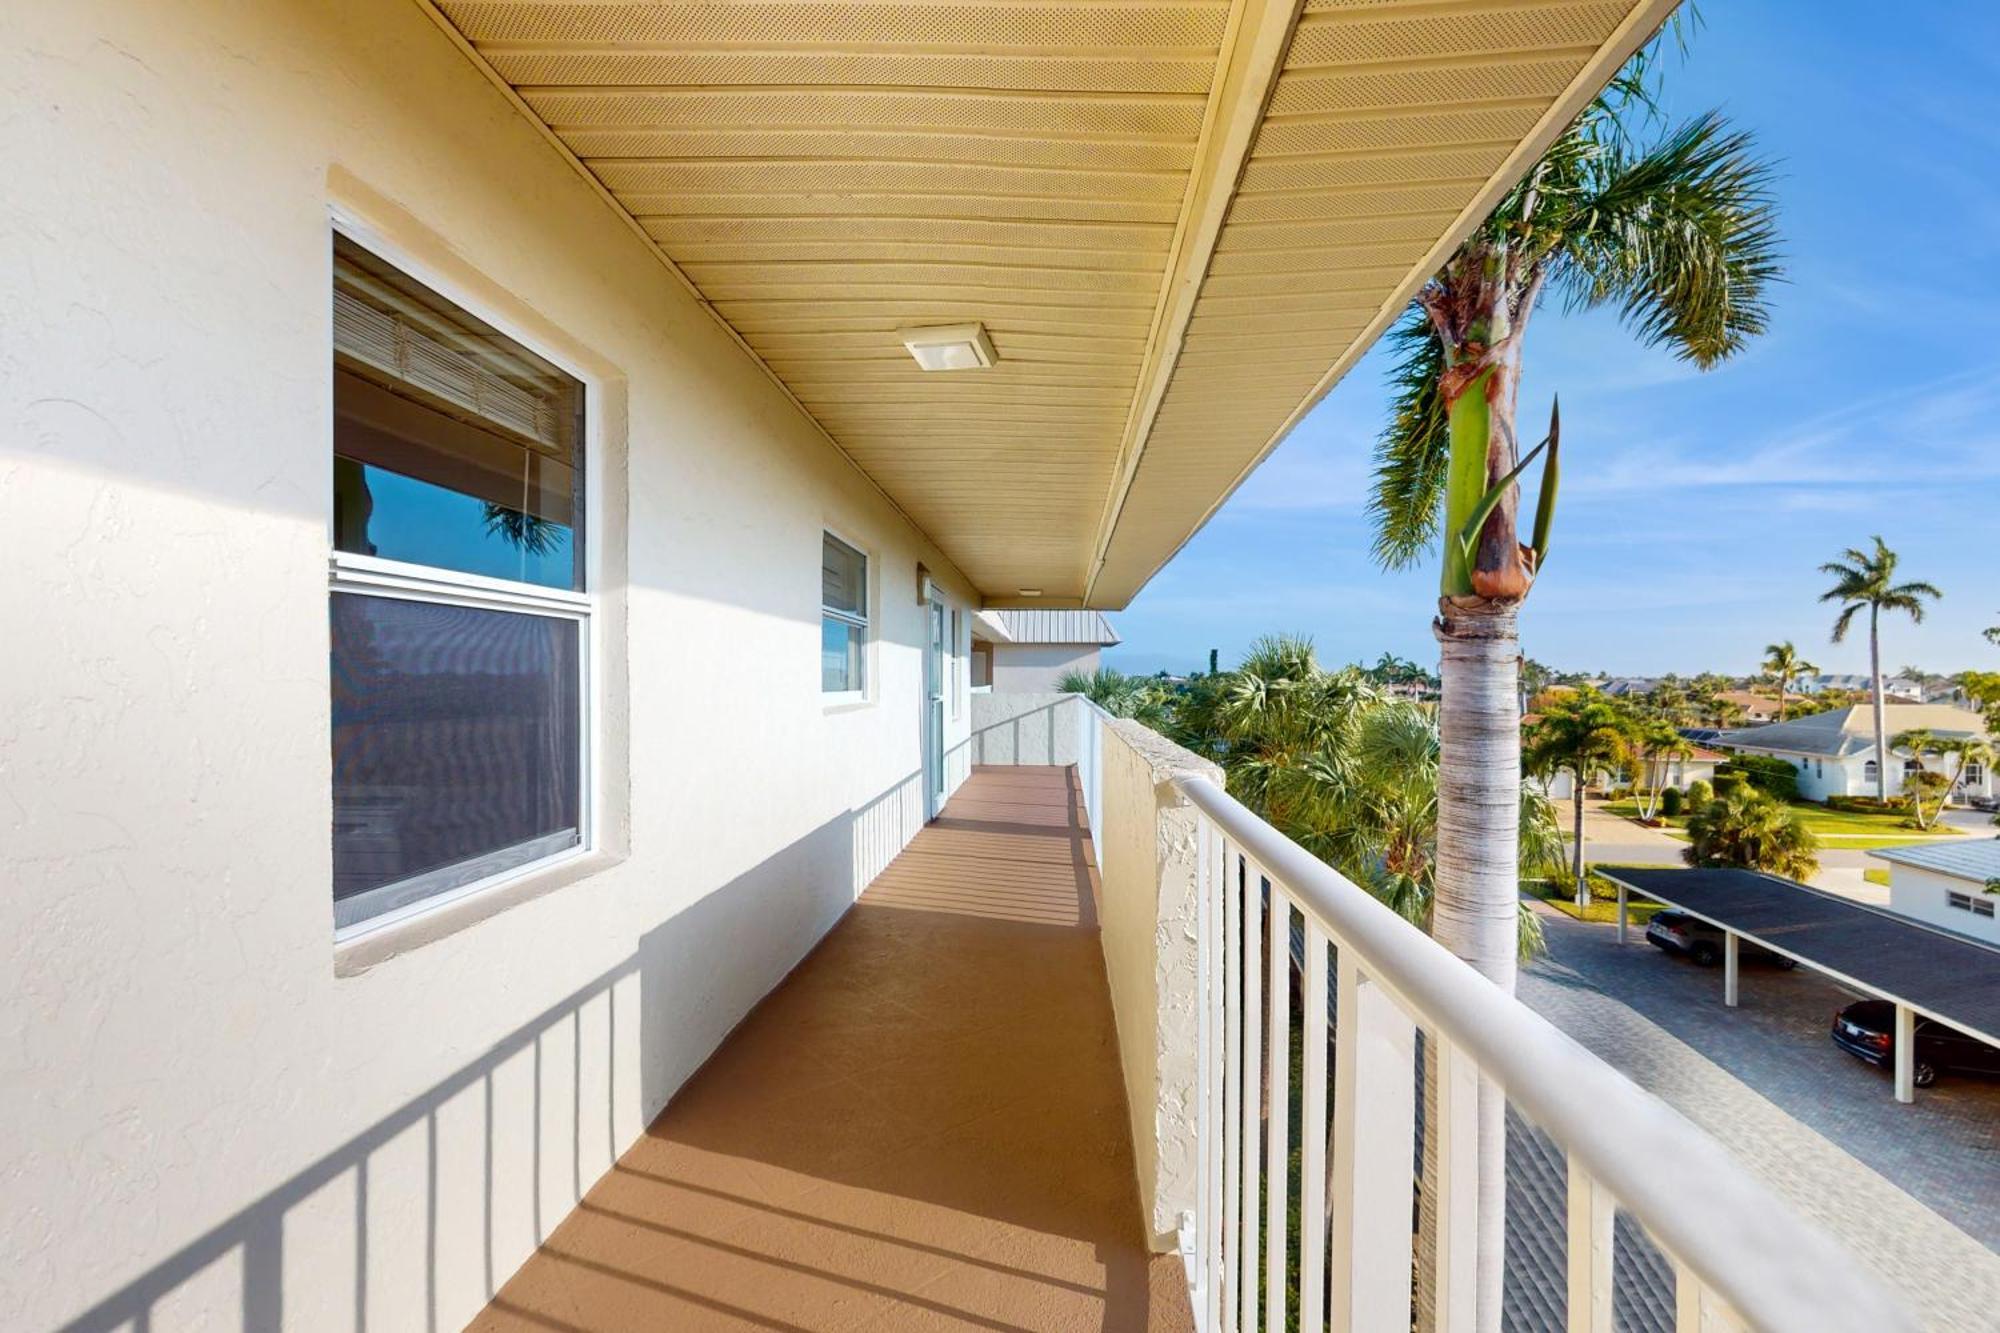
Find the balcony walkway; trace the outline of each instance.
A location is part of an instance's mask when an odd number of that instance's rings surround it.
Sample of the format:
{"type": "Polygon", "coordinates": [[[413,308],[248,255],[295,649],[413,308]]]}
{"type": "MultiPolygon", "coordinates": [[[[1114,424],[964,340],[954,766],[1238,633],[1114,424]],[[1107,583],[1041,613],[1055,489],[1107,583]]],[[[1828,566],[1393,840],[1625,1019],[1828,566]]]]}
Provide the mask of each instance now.
{"type": "Polygon", "coordinates": [[[1145,1248],[1113,1022],[1096,924],[1095,869],[1081,804],[1066,769],[981,768],[784,983],[758,1006],[471,1326],[480,1330],[783,1329],[1183,1330],[1191,1327],[1180,1260],[1145,1248]]]}

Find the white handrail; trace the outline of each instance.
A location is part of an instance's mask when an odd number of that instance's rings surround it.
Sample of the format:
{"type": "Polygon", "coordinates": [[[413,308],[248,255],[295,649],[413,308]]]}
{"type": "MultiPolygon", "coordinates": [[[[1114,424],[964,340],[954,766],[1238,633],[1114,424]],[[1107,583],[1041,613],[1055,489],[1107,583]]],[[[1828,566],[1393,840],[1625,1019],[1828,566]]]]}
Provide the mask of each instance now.
{"type": "Polygon", "coordinates": [[[1895,1333],[1916,1328],[1911,1311],[1874,1282],[1854,1256],[1797,1217],[1706,1134],[1518,1001],[1500,995],[1484,977],[1205,779],[1178,778],[1180,791],[1301,910],[1310,916],[1415,1018],[1460,1050],[1653,1236],[1676,1261],[1755,1328],[1823,1333],[1895,1333]],[[1630,1151],[1634,1142],[1647,1145],[1644,1158],[1630,1151]]]}

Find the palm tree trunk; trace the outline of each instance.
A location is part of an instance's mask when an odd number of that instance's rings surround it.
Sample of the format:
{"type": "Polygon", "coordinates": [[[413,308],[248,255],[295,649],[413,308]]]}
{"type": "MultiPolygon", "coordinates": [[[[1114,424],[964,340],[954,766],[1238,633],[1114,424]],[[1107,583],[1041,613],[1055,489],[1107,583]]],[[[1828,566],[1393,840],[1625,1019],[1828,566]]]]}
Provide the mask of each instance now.
{"type": "MultiPolygon", "coordinates": [[[[1521,779],[1517,621],[1513,605],[1445,598],[1435,629],[1441,644],[1440,753],[1437,860],[1432,933],[1439,942],[1510,995],[1514,991],[1518,957],[1520,783],[1521,779]]],[[[1476,1253],[1478,1327],[1484,1333],[1499,1333],[1504,1272],[1505,1196],[1505,1097],[1495,1084],[1482,1079],[1478,1104],[1478,1165],[1476,1253]]]]}
{"type": "Polygon", "coordinates": [[[1879,609],[1870,604],[1870,635],[1873,720],[1877,761],[1878,799],[1886,804],[1889,756],[1887,752],[1885,713],[1879,643],[1879,609]]]}
{"type": "Polygon", "coordinates": [[[1578,908],[1587,908],[1589,899],[1586,876],[1585,841],[1585,769],[1580,763],[1576,776],[1576,786],[1573,794],[1574,820],[1573,862],[1576,897],[1578,908]]]}
{"type": "Polygon", "coordinates": [[[1788,680],[1786,676],[1781,673],[1780,678],[1780,688],[1779,709],[1777,721],[1781,723],[1785,721],[1787,708],[1787,690],[1788,680]]]}

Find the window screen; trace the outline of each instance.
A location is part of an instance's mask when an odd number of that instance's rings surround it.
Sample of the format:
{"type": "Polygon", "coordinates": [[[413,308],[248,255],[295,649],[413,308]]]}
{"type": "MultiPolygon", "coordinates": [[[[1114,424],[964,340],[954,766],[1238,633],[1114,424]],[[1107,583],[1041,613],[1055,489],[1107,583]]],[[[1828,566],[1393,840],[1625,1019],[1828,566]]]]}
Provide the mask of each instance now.
{"type": "Polygon", "coordinates": [[[559,588],[581,590],[582,395],[580,382],[448,300],[427,289],[344,237],[336,236],[334,257],[335,545],[338,550],[559,588]]]}
{"type": "Polygon", "coordinates": [[[580,622],[565,618],[336,592],[331,596],[335,924],[346,925],[579,845],[580,622]]]}
{"type": "Polygon", "coordinates": [[[867,583],[866,556],[831,534],[823,534],[822,577],[822,690],[829,693],[858,692],[865,688],[865,652],[867,617],[867,583]]]}

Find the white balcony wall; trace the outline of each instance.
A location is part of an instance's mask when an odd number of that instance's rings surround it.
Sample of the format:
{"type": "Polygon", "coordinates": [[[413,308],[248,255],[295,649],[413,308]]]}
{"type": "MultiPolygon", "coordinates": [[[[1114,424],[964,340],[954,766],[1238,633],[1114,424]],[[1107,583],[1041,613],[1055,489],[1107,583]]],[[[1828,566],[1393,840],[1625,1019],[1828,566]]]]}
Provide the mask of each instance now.
{"type": "MultiPolygon", "coordinates": [[[[918,561],[966,608],[972,589],[822,438],[533,129],[409,0],[107,2],[12,6],[0,52],[10,129],[0,140],[0,529],[8,534],[0,683],[0,1087],[0,1304],[9,1327],[292,1328],[455,1329],[474,1313],[752,1005],[816,942],[921,820],[918,561]],[[596,721],[602,853],[471,925],[469,911],[336,959],[330,898],[327,574],[331,444],[329,209],[357,215],[458,296],[583,370],[601,389],[599,644],[605,675],[596,721]],[[875,598],[872,701],[830,712],[819,694],[819,554],[823,524],[868,548],[875,598]]],[[[967,762],[967,709],[947,733],[956,774],[967,762]]]]}

